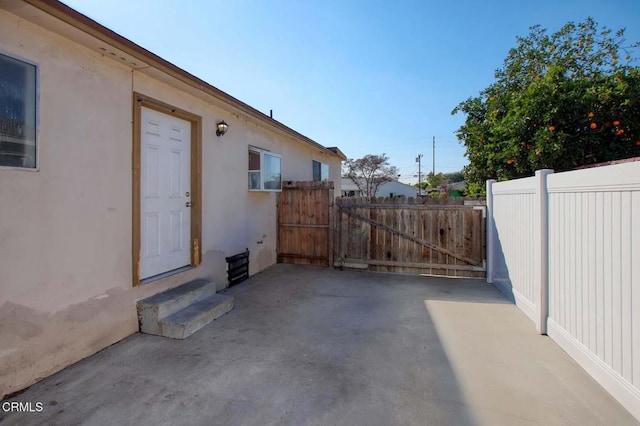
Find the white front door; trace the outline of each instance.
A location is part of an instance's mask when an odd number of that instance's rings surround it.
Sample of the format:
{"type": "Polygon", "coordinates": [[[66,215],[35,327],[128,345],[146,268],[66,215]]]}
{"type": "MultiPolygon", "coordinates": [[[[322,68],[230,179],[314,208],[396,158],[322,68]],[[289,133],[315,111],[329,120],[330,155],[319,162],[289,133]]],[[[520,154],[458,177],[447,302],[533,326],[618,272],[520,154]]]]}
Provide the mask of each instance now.
{"type": "Polygon", "coordinates": [[[190,168],[191,124],[187,121],[143,107],[142,111],[141,142],[141,238],[140,280],[189,265],[191,261],[190,250],[190,194],[190,168]]]}

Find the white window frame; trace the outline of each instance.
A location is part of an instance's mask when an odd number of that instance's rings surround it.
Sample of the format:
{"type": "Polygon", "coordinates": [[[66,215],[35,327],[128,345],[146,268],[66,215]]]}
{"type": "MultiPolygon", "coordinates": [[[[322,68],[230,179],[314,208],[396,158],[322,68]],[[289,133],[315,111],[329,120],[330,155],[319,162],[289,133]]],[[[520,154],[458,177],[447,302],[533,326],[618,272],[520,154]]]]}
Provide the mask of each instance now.
{"type": "Polygon", "coordinates": [[[250,146],[249,147],[247,155],[252,152],[260,155],[260,170],[249,170],[247,175],[248,179],[248,191],[253,192],[282,192],[282,156],[261,148],[250,146]],[[280,160],[280,187],[276,189],[265,188],[265,184],[264,177],[265,156],[269,156],[277,158],[280,160]],[[259,173],[260,188],[250,188],[251,181],[250,177],[252,173],[259,173]]]}
{"type": "Polygon", "coordinates": [[[40,167],[40,133],[40,93],[39,89],[40,79],[40,68],[38,64],[34,62],[14,54],[3,51],[0,51],[0,55],[2,55],[16,60],[32,66],[35,68],[35,117],[35,133],[34,137],[35,151],[35,167],[26,167],[4,166],[0,165],[0,170],[24,171],[29,172],[38,172],[40,167]]]}

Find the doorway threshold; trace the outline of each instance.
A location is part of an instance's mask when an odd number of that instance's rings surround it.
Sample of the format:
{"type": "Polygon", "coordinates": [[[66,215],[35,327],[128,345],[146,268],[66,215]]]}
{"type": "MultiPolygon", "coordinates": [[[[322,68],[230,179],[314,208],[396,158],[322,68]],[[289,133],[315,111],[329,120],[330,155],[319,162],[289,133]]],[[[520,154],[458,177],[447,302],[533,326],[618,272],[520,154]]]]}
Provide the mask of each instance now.
{"type": "Polygon", "coordinates": [[[194,268],[192,265],[187,265],[182,267],[156,275],[146,278],[140,280],[140,285],[148,284],[180,273],[185,272],[194,268]]]}

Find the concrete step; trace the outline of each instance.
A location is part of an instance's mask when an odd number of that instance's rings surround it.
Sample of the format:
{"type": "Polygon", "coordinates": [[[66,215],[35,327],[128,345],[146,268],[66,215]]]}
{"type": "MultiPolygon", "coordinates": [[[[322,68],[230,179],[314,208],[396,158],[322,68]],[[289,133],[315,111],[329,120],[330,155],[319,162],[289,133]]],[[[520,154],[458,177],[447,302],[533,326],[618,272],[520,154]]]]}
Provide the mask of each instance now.
{"type": "Polygon", "coordinates": [[[137,305],[138,314],[141,332],[151,334],[160,334],[159,320],[183,309],[191,304],[195,301],[216,293],[216,288],[214,283],[208,280],[201,279],[200,278],[139,301],[137,305]]]}
{"type": "Polygon", "coordinates": [[[201,299],[181,310],[161,320],[160,325],[162,335],[168,337],[176,339],[184,339],[197,331],[217,318],[232,310],[234,305],[234,297],[220,294],[214,294],[201,299]]]}
{"type": "Polygon", "coordinates": [[[214,283],[208,280],[201,279],[197,279],[142,300],[137,303],[137,308],[139,321],[140,331],[144,333],[158,335],[163,335],[161,323],[162,320],[195,304],[200,301],[216,294],[216,287],[214,283]]]}

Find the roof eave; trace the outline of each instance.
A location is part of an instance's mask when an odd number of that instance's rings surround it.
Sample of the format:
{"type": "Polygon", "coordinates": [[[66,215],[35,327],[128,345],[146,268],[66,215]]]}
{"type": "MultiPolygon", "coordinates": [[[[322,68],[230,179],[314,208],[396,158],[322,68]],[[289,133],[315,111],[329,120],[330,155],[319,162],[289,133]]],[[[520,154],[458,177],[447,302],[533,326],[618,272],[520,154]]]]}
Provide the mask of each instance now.
{"type": "Polygon", "coordinates": [[[347,158],[336,148],[336,152],[303,135],[201,79],[120,35],[70,7],[56,0],[23,0],[27,3],[96,38],[142,61],[188,85],[215,97],[248,115],[305,143],[327,154],[337,156],[343,160],[347,158]]]}

